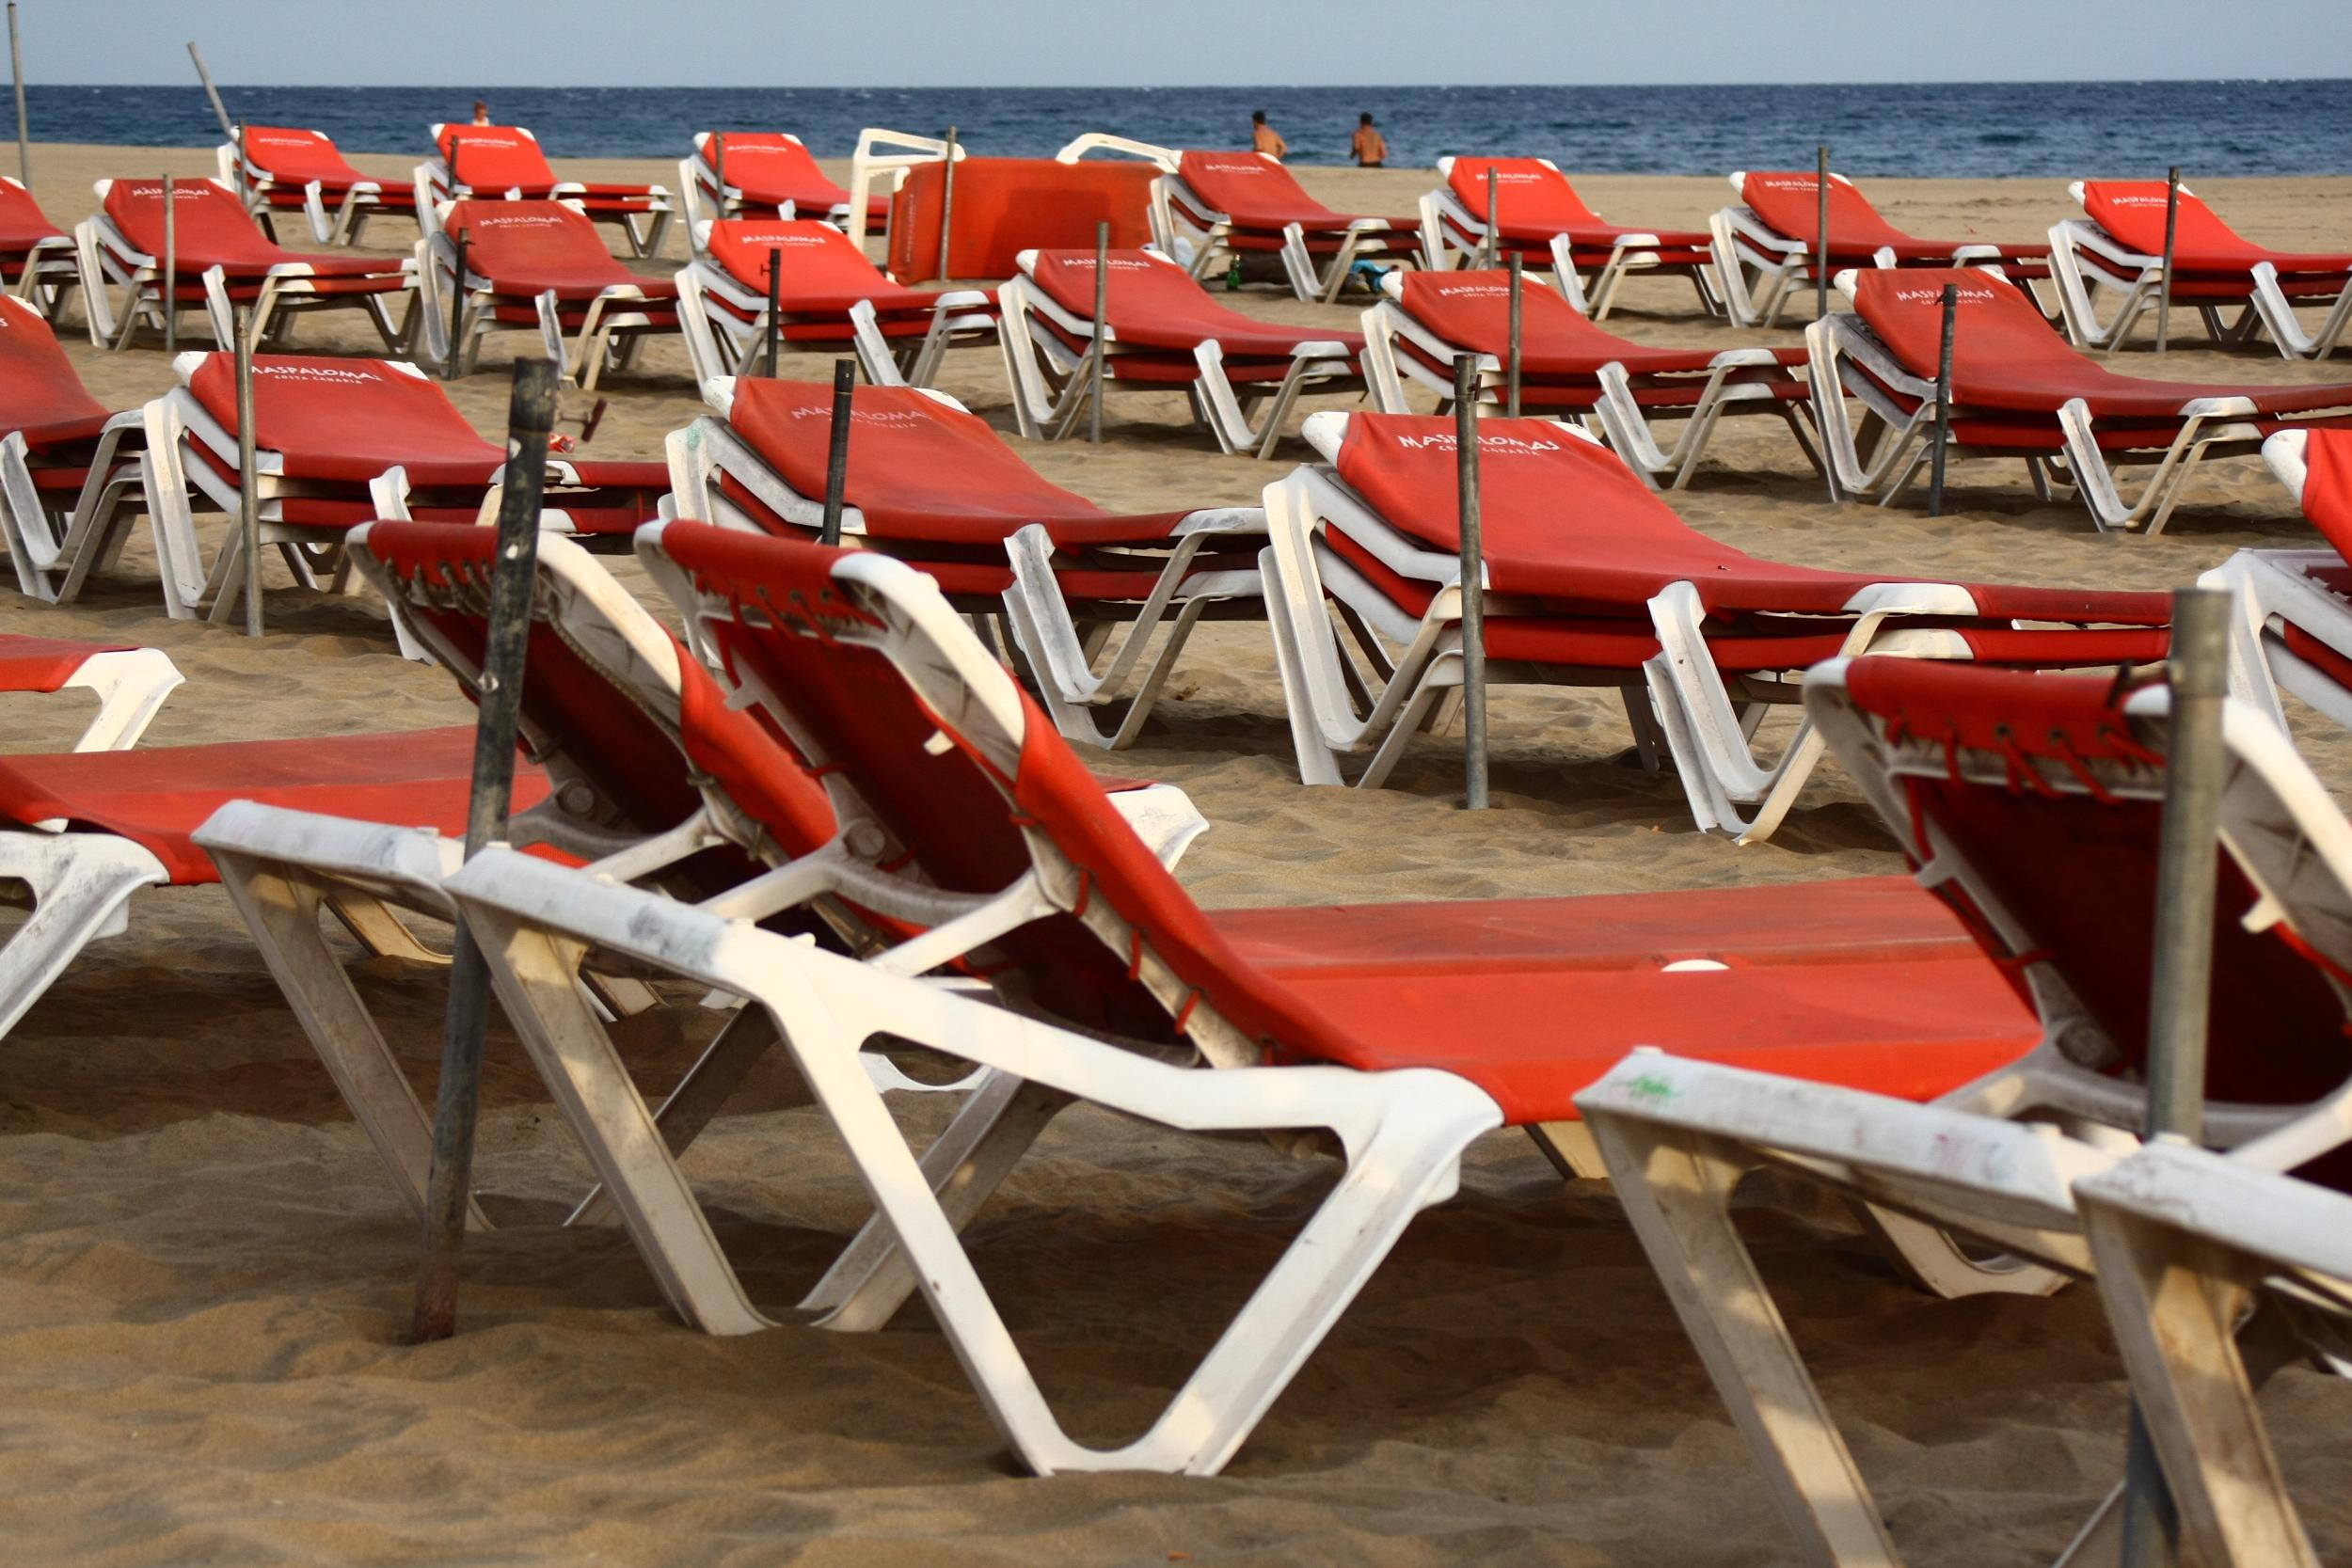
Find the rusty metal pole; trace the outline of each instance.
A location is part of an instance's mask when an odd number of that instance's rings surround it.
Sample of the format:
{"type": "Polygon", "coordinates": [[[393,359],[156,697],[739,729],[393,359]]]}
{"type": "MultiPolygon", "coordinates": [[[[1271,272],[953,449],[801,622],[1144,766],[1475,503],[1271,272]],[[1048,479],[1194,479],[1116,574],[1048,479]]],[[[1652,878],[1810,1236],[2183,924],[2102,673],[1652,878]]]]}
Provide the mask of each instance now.
{"type": "Polygon", "coordinates": [[[175,180],[167,174],[162,178],[162,196],[164,210],[164,249],[159,285],[159,302],[163,309],[165,343],[167,359],[177,356],[177,327],[176,266],[177,261],[175,180]]]}
{"type": "Polygon", "coordinates": [[[1108,222],[1098,220],[1093,331],[1089,360],[1089,443],[1099,445],[1102,438],[1103,403],[1107,335],[1107,301],[1109,270],[1108,222]]]}
{"type": "Polygon", "coordinates": [[[206,67],[198,45],[190,40],[186,46],[206,94],[225,134],[232,132],[230,119],[206,67]]]}
{"type": "Polygon", "coordinates": [[[25,91],[15,0],[8,0],[8,18],[19,147],[21,181],[29,191],[32,181],[29,159],[29,135],[25,91]]]}
{"type": "Polygon", "coordinates": [[[231,310],[234,343],[240,492],[239,525],[244,559],[244,594],[246,635],[257,639],[262,635],[262,601],[259,505],[257,491],[257,439],[253,371],[253,340],[254,311],[249,308],[231,310]]]}
{"type": "Polygon", "coordinates": [[[780,376],[781,330],[780,325],[781,275],[781,245],[770,249],[767,282],[767,296],[764,334],[765,374],[771,379],[780,376]]]}
{"type": "Polygon", "coordinates": [[[1829,150],[1825,143],[1817,147],[1817,231],[1815,259],[1817,277],[1817,319],[1824,319],[1829,311],[1830,256],[1829,234],[1829,150]]]}
{"type": "MultiPolygon", "coordinates": [[[[532,356],[514,364],[507,455],[498,524],[497,557],[490,587],[487,645],[481,676],[472,782],[465,849],[469,858],[506,831],[532,607],[547,452],[557,403],[557,365],[550,359],[532,356]]],[[[460,1257],[470,1201],[470,1174],[479,1110],[482,1054],[491,990],[486,962],[469,927],[461,921],[456,929],[411,1339],[421,1344],[447,1338],[454,1332],[460,1257]]]]}
{"type": "Polygon", "coordinates": [[[949,278],[954,192],[958,156],[958,128],[952,125],[947,130],[945,141],[941,222],[936,276],[944,282],[949,278]]]}
{"type": "Polygon", "coordinates": [[[1509,256],[1508,353],[1506,371],[1506,412],[1508,417],[1518,419],[1521,413],[1521,356],[1523,293],[1523,257],[1515,248],[1509,256]]]}
{"type": "Polygon", "coordinates": [[[451,238],[453,251],[452,293],[449,309],[448,344],[442,367],[443,379],[448,380],[456,378],[463,362],[463,338],[466,325],[467,268],[466,263],[467,235],[461,227],[451,238]]]}
{"type": "Polygon", "coordinates": [[[712,143],[715,191],[714,203],[714,216],[716,220],[723,220],[727,217],[725,174],[725,133],[712,132],[712,143]]]}
{"type": "Polygon", "coordinates": [[[2169,170],[2165,231],[2159,286],[2156,353],[2163,354],[2169,350],[2169,322],[2172,289],[2180,184],[2180,169],[2176,165],[2169,170]]]}
{"type": "Polygon", "coordinates": [[[1490,801],[1486,736],[1486,700],[1483,626],[1483,551],[1480,522],[1477,395],[1477,356],[1465,354],[1454,361],[1454,411],[1456,422],[1461,665],[1463,692],[1466,810],[1486,810],[1490,801]]]}
{"type": "Polygon", "coordinates": [[[1958,296],[1957,285],[1947,283],[1941,291],[1942,320],[1936,388],[1935,444],[1931,457],[1929,515],[1934,518],[1942,514],[1951,412],[1953,358],[1955,346],[1958,296]]]}
{"type": "Polygon", "coordinates": [[[835,362],[834,383],[825,495],[818,543],[830,546],[839,546],[846,494],[847,467],[853,417],[855,360],[840,359],[835,362]]]}
{"type": "Polygon", "coordinates": [[[1486,174],[1486,253],[1484,265],[1491,267],[1500,257],[1502,245],[1500,223],[1498,172],[1490,162],[1486,174]]]}

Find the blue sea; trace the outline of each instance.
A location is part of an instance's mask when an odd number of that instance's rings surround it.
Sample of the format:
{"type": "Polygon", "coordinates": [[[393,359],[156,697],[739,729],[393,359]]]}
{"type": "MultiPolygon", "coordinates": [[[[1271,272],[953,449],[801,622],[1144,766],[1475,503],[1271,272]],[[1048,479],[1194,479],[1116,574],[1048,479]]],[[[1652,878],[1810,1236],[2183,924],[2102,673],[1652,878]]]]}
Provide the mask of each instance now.
{"type": "MultiPolygon", "coordinates": [[[[1668,87],[1018,88],[693,88],[223,87],[230,113],[246,120],[320,128],[351,151],[422,154],[429,121],[469,119],[474,97],[487,100],[494,119],[531,127],[557,156],[681,157],[699,129],[793,131],[823,156],[847,156],[863,126],[938,135],[952,124],[977,155],[1043,156],[1081,131],[1107,130],[1178,148],[1247,146],[1250,111],[1264,108],[1301,163],[1343,163],[1359,112],[1375,114],[1398,166],[1428,167],[1438,154],[1488,152],[1549,156],[1571,171],[1709,174],[1743,167],[1808,166],[1825,141],[1840,172],[1860,175],[2157,176],[2173,164],[2191,175],[2280,175],[2352,171],[2352,80],[1668,87]]],[[[220,133],[198,86],[34,86],[28,89],[32,135],[39,140],[187,146],[216,142],[220,133]]]]}

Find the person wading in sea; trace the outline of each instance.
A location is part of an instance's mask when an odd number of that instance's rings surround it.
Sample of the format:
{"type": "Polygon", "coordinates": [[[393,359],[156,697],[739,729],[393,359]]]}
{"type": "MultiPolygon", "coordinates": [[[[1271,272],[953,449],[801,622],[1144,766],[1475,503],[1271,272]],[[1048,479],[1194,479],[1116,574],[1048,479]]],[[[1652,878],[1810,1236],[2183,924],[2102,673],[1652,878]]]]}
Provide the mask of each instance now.
{"type": "Polygon", "coordinates": [[[1353,135],[1352,157],[1358,166],[1367,168],[1384,167],[1388,150],[1384,138],[1375,126],[1373,115],[1367,112],[1360,115],[1359,127],[1353,135]]]}
{"type": "Polygon", "coordinates": [[[1265,110],[1254,111],[1252,118],[1252,145],[1255,151],[1279,161],[1287,154],[1287,143],[1280,134],[1268,124],[1265,110]]]}

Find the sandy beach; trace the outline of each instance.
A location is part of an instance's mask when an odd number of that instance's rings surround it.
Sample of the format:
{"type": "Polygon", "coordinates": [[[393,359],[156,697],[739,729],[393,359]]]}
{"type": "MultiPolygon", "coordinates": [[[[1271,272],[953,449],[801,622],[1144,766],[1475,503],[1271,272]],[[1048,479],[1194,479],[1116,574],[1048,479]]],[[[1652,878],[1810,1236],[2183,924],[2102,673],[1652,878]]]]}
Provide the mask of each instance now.
{"type": "MultiPolygon", "coordinates": [[[[469,1242],[463,1333],[446,1345],[405,1348],[415,1229],[221,892],[143,895],[127,935],[97,943],[0,1046],[0,1539],[21,1563],[918,1563],[1783,1564],[1798,1554],[1604,1183],[1564,1183],[1525,1139],[1499,1134],[1473,1148],[1460,1197],[1422,1217],[1222,1477],[1025,1478],[1015,1473],[945,1341],[918,1304],[872,1336],[787,1328],[724,1340],[684,1330],[619,1230],[554,1227],[587,1169],[511,1038],[493,1033],[480,1182],[497,1229],[469,1242]]],[[[1746,848],[1692,830],[1677,784],[1618,764],[1628,736],[1613,695],[1512,689],[1494,699],[1495,812],[1460,812],[1458,733],[1422,739],[1387,791],[1301,789],[1263,626],[1207,626],[1141,743],[1111,766],[1184,786],[1212,824],[1180,874],[1208,906],[1548,895],[1804,880],[1900,870],[1894,846],[1833,764],[1772,843],[1746,848]]],[[[1903,1285],[1835,1208],[1752,1212],[1763,1266],[1912,1563],[2045,1564],[2120,1474],[2126,1384],[2093,1291],[1938,1303],[1903,1285]]],[[[1329,1178],[1327,1165],[1077,1111],[1061,1118],[974,1229],[976,1258],[1065,1419],[1097,1442],[1133,1434],[1243,1299],[1329,1178]]],[[[1671,505],[1696,527],[1752,552],[1829,568],[2125,589],[2182,586],[2240,547],[2305,544],[2311,530],[2259,462],[2212,463],[2159,539],[2098,535],[2079,503],[2038,504],[2016,464],[1957,466],[1949,515],[1931,521],[1919,501],[1834,508],[1779,425],[1746,420],[1671,505]]],[[[471,720],[446,675],[396,657],[381,603],[304,594],[273,560],[267,640],[164,618],[144,531],[78,605],[59,610],[0,589],[0,632],[136,641],[165,649],[187,676],[143,744],[336,734],[471,720]]],[[[689,1160],[757,1300],[787,1307],[862,1211],[858,1184],[812,1111],[777,1109],[788,1069],[773,1062],[689,1160]]],[[[1309,452],[1293,441],[1269,465],[1220,456],[1174,395],[1115,398],[1102,445],[1020,446],[1040,472],[1120,512],[1244,503],[1309,452]]],[[[2271,1428],[2323,1558],[2352,1557],[2352,1385],[2290,1370],[2265,1394],[2271,1428]]],[[[1888,219],[1924,234],[2031,238],[2073,211],[2058,181],[1868,181],[1888,219]]],[[[2342,248],[2352,177],[2200,182],[2245,233],[2280,247],[2342,248]]],[[[675,340],[603,388],[611,403],[590,456],[649,458],[702,408],[675,340]]],[[[213,173],[212,151],[36,145],[35,194],[62,226],[89,213],[95,178],[213,173]]],[[[439,974],[379,960],[363,984],[420,1085],[431,1084],[445,991],[439,974]]],[[[1730,194],[1720,179],[1579,177],[1579,191],[1612,218],[1696,229],[1730,194]]],[[[1633,283],[1610,325],[1650,343],[1790,343],[1794,333],[1712,326],[1680,282],[1633,283]]],[[[2192,324],[2169,356],[2122,355],[2126,372],[2247,383],[2342,381],[2346,365],[2209,352],[2192,324]]],[[[99,402],[126,409],[173,384],[160,348],[94,351],[72,306],[62,341],[99,402]]],[[[1302,168],[1305,184],[1338,208],[1406,214],[1433,173],[1302,168]]],[[[674,1079],[712,1025],[691,1006],[633,1023],[645,1085],[674,1079]]],[[[64,745],[85,716],[70,700],[7,698],[5,751],[64,745]]],[[[941,384],[1009,435],[1002,365],[993,349],[953,355],[941,384]]],[[[485,433],[502,424],[513,334],[452,395],[485,433]]],[[[2352,742],[2299,712],[2299,740],[2339,799],[2352,799],[2352,742]]],[[[1359,311],[1256,292],[1232,297],[1252,315],[1351,327],[1359,311]]],[[[300,326],[299,351],[377,353],[365,326],[326,316],[300,326]]],[[[673,164],[597,159],[558,165],[578,178],[676,181],[673,164]]],[[[405,177],[416,157],[357,156],[361,167],[405,177]]],[[[384,219],[369,248],[397,249],[414,231],[384,219]]],[[[612,564],[659,606],[632,562],[612,564]]]]}

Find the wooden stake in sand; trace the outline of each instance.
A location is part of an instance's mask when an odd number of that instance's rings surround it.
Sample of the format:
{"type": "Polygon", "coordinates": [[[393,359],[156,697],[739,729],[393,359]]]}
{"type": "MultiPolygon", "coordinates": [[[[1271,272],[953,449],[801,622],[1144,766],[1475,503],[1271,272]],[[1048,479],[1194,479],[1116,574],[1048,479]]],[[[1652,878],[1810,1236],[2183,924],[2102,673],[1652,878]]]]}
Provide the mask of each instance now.
{"type": "MultiPolygon", "coordinates": [[[[497,558],[490,587],[487,648],[484,658],[465,852],[469,858],[506,831],[511,803],[515,751],[532,604],[547,452],[556,406],[557,367],[549,358],[534,357],[516,361],[510,406],[508,451],[498,524],[497,558]]],[[[486,961],[461,920],[454,946],[411,1341],[422,1343],[448,1338],[455,1327],[459,1260],[469,1205],[470,1173],[479,1107],[481,1065],[490,985],[486,961]]]]}
{"type": "Polygon", "coordinates": [[[780,341],[780,283],[781,245],[770,249],[768,263],[766,313],[764,319],[764,344],[765,374],[770,378],[779,377],[780,341]]]}
{"type": "Polygon", "coordinates": [[[1093,332],[1089,348],[1089,442],[1099,445],[1102,438],[1103,402],[1107,334],[1108,245],[1108,222],[1098,220],[1093,332]]]}
{"type": "Polygon", "coordinates": [[[2169,347],[2169,321],[2171,297],[2181,174],[2176,165],[2169,169],[2165,231],[2157,306],[2157,354],[2166,353],[2169,347]]]}
{"type": "Polygon", "coordinates": [[[442,372],[445,380],[457,378],[461,371],[464,337],[467,325],[467,277],[466,253],[468,241],[465,230],[461,228],[452,236],[453,261],[447,350],[443,359],[442,372]]]}
{"type": "Polygon", "coordinates": [[[1477,356],[1467,355],[1455,357],[1454,392],[1457,447],[1460,626],[1465,759],[1465,809],[1485,810],[1489,803],[1486,732],[1486,701],[1483,635],[1483,550],[1480,533],[1477,393],[1477,356]]]}
{"type": "Polygon", "coordinates": [[[1936,388],[1936,411],[1934,443],[1931,459],[1929,516],[1940,516],[1942,512],[1947,451],[1949,441],[1953,354],[1955,348],[1958,286],[1947,283],[1941,288],[1941,333],[1936,388]]]}
{"type": "Polygon", "coordinates": [[[1485,266],[1491,267],[1500,256],[1502,241],[1500,224],[1498,174],[1490,162],[1486,174],[1486,224],[1485,266]]]}
{"type": "Polygon", "coordinates": [[[1825,318],[1829,311],[1828,297],[1830,277],[1829,267],[1829,150],[1825,143],[1817,147],[1817,229],[1816,250],[1817,295],[1817,319],[1825,318]]]}
{"type": "Polygon", "coordinates": [[[224,135],[233,135],[231,120],[206,67],[198,45],[190,40],[186,47],[212,107],[221,125],[224,135]]]}
{"type": "Polygon", "coordinates": [[[818,543],[830,546],[839,546],[846,491],[847,466],[853,416],[853,399],[856,365],[853,359],[835,360],[825,494],[818,543]]]}
{"type": "Polygon", "coordinates": [[[258,639],[262,633],[262,599],[259,526],[259,505],[256,490],[256,440],[252,356],[255,315],[251,308],[238,308],[231,311],[234,339],[240,490],[239,525],[244,559],[244,594],[246,635],[258,639]]]}
{"type": "Polygon", "coordinates": [[[1509,257],[1508,356],[1506,370],[1506,412],[1508,417],[1518,419],[1521,413],[1521,355],[1523,288],[1523,256],[1516,248],[1509,257]]]}
{"type": "Polygon", "coordinates": [[[176,219],[175,181],[166,174],[161,182],[164,210],[164,250],[158,294],[163,312],[166,353],[167,361],[177,354],[176,245],[176,219]]]}
{"type": "MultiPolygon", "coordinates": [[[[2159,853],[2147,1063],[2146,1139],[2169,1135],[2196,1141],[2201,1133],[2216,890],[2218,812],[2225,768],[2222,725],[2231,596],[2225,592],[2189,589],[2173,593],[2172,640],[2168,667],[2171,706],[2159,853]]],[[[2137,1402],[2131,1406],[2122,1560],[2126,1568],[2155,1568],[2177,1561],[2179,1520],[2137,1402]]]]}
{"type": "Polygon", "coordinates": [[[21,182],[29,189],[31,184],[28,124],[16,3],[10,0],[7,7],[20,157],[21,182]]]}
{"type": "Polygon", "coordinates": [[[945,140],[941,223],[936,275],[943,282],[949,277],[950,253],[956,166],[958,159],[958,127],[951,125],[947,130],[945,140]]]}
{"type": "Polygon", "coordinates": [[[725,132],[713,132],[712,143],[715,188],[714,214],[716,218],[723,220],[728,217],[725,178],[725,132]]]}

